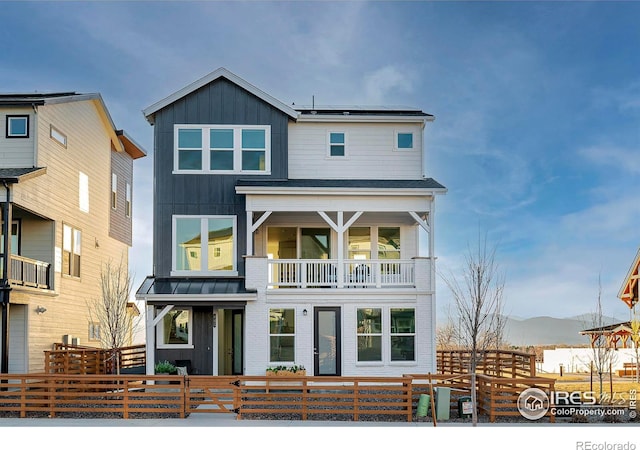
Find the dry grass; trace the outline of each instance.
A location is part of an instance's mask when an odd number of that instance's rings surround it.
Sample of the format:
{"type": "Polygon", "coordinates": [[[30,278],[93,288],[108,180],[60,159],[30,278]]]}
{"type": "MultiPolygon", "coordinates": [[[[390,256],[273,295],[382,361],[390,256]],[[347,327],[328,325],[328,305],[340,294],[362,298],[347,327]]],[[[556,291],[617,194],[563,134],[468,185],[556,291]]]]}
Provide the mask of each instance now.
{"type": "MultiPolygon", "coordinates": [[[[599,380],[596,374],[593,377],[593,382],[591,383],[590,374],[564,373],[562,377],[557,374],[538,374],[538,376],[555,379],[555,391],[580,392],[594,391],[597,397],[601,397],[599,380]]],[[[635,383],[635,377],[628,377],[622,378],[614,376],[611,383],[608,376],[603,377],[602,392],[602,397],[606,399],[613,399],[616,403],[623,400],[625,405],[632,395],[631,392],[635,390],[636,395],[640,401],[640,383],[635,383]]]]}

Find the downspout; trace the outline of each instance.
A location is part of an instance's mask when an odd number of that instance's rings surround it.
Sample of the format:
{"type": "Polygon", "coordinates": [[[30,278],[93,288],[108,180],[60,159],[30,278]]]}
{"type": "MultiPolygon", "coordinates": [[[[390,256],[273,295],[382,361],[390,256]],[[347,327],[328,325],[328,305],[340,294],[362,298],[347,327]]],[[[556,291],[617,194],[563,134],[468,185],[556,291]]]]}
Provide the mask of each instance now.
{"type": "Polygon", "coordinates": [[[0,373],[8,373],[9,333],[9,322],[8,318],[9,308],[10,292],[11,288],[9,280],[10,276],[9,270],[10,266],[9,262],[10,256],[10,242],[11,238],[10,233],[11,212],[10,197],[10,188],[6,180],[2,180],[6,191],[6,197],[3,206],[2,220],[3,218],[2,235],[4,238],[2,272],[2,277],[0,280],[0,301],[2,308],[0,346],[1,357],[0,360],[0,373]]]}

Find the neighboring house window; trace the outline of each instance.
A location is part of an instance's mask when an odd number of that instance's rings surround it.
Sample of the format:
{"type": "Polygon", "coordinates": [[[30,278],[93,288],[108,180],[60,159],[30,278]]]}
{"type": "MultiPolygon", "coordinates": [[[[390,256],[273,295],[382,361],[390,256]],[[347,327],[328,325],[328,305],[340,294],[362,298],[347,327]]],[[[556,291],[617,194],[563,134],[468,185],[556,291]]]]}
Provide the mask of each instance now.
{"type": "Polygon", "coordinates": [[[411,150],[414,148],[414,144],[413,133],[409,132],[396,132],[396,150],[411,150]]]}
{"type": "Polygon", "coordinates": [[[84,212],[89,212],[89,179],[87,175],[81,172],[79,174],[79,209],[84,212]]]}
{"type": "Polygon", "coordinates": [[[415,361],[415,310],[412,308],[390,308],[390,327],[391,361],[415,361]]]}
{"type": "Polygon", "coordinates": [[[125,213],[126,217],[131,217],[132,213],[132,197],[131,184],[127,183],[126,186],[126,196],[125,209],[125,213]]]}
{"type": "Polygon", "coordinates": [[[207,273],[214,272],[218,275],[236,275],[236,233],[237,221],[235,216],[173,216],[173,268],[174,272],[207,273]]]}
{"type": "Polygon", "coordinates": [[[90,322],[89,325],[88,339],[91,341],[100,341],[101,337],[100,332],[100,324],[95,322],[90,322]]]}
{"type": "Polygon", "coordinates": [[[382,361],[382,310],[379,308],[357,308],[357,361],[361,362],[382,361]]]}
{"type": "Polygon", "coordinates": [[[29,115],[6,115],[6,138],[29,138],[29,115]]]}
{"type": "Polygon", "coordinates": [[[67,146],[67,139],[66,135],[57,129],[52,125],[50,127],[50,137],[66,148],[67,146]]]}
{"type": "Polygon", "coordinates": [[[270,173],[271,141],[270,126],[238,125],[175,125],[175,154],[174,167],[176,172],[197,173],[242,173],[265,174],[270,173]]]}
{"type": "Polygon", "coordinates": [[[269,309],[269,343],[270,353],[269,362],[295,362],[295,309],[269,309]]]}
{"type": "Polygon", "coordinates": [[[328,157],[346,157],[346,141],[344,132],[329,132],[329,138],[328,157]]]}
{"type": "MultiPolygon", "coordinates": [[[[11,226],[11,239],[10,243],[11,247],[10,252],[14,255],[20,255],[20,224],[19,220],[13,220],[11,226]]],[[[4,251],[4,235],[0,234],[0,255],[2,255],[4,251]]],[[[4,221],[0,221],[0,227],[4,226],[4,221]]],[[[0,256],[0,262],[2,259],[0,256]]]]}
{"type": "Polygon", "coordinates": [[[116,174],[112,174],[111,187],[111,205],[112,209],[116,209],[117,205],[117,176],[116,174]]]}
{"type": "Polygon", "coordinates": [[[74,277],[80,277],[81,251],[81,240],[82,235],[81,231],[63,223],[63,263],[62,274],[74,277]]]}
{"type": "Polygon", "coordinates": [[[183,308],[174,308],[166,314],[158,324],[157,329],[157,348],[178,348],[187,346],[192,347],[192,312],[191,308],[183,308]]]}

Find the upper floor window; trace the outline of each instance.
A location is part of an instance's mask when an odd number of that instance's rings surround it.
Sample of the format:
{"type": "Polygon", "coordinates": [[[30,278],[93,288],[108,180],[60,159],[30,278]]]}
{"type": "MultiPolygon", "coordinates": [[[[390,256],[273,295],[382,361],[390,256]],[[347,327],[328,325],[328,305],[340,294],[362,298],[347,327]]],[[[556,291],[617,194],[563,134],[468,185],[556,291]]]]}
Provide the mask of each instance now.
{"type": "Polygon", "coordinates": [[[81,231],[63,223],[63,252],[62,271],[63,275],[66,275],[74,277],[80,277],[81,249],[81,239],[82,235],[81,231]]]}
{"type": "Polygon", "coordinates": [[[50,127],[50,137],[61,145],[66,148],[67,146],[67,136],[52,125],[50,127]]]}
{"type": "Polygon", "coordinates": [[[79,171],[79,209],[84,212],[89,212],[89,179],[87,175],[79,171]]]}
{"type": "Polygon", "coordinates": [[[271,144],[270,126],[238,125],[175,125],[175,143],[174,170],[178,173],[243,173],[266,174],[270,173],[271,144]]]}
{"type": "Polygon", "coordinates": [[[329,136],[328,157],[346,157],[346,140],[344,132],[329,132],[329,136]]]}
{"type": "Polygon", "coordinates": [[[111,187],[111,207],[112,209],[116,209],[117,205],[117,183],[118,183],[116,174],[112,174],[111,187]]]}
{"type": "Polygon", "coordinates": [[[130,183],[126,183],[125,202],[125,213],[126,217],[131,217],[132,211],[132,194],[131,185],[130,183]]]}
{"type": "Polygon", "coordinates": [[[237,275],[236,262],[236,216],[173,216],[173,271],[179,273],[195,273],[227,275],[237,275]]]}
{"type": "Polygon", "coordinates": [[[412,132],[396,132],[396,137],[395,148],[398,150],[412,150],[414,147],[414,137],[412,132]]]}
{"type": "Polygon", "coordinates": [[[6,115],[6,138],[29,138],[29,115],[6,115]]]}

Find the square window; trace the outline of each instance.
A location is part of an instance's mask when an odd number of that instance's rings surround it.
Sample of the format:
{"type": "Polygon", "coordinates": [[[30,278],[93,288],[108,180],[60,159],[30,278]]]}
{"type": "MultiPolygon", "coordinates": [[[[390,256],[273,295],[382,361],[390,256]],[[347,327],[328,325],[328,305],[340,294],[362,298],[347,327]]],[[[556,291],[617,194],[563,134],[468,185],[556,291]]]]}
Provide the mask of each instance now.
{"type": "Polygon", "coordinates": [[[158,348],[174,348],[192,346],[192,312],[190,308],[174,308],[166,314],[159,323],[157,329],[157,336],[158,348]]]}
{"type": "Polygon", "coordinates": [[[29,115],[6,115],[6,138],[29,138],[29,115]]]}
{"type": "Polygon", "coordinates": [[[413,149],[413,133],[398,132],[396,142],[396,148],[400,150],[408,150],[413,149]]]}
{"type": "Polygon", "coordinates": [[[215,272],[220,273],[235,274],[236,268],[236,248],[235,244],[236,216],[175,216],[173,224],[173,270],[182,272],[186,271],[208,273],[215,272]]]}

